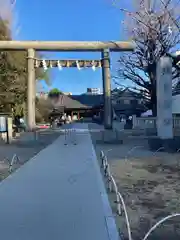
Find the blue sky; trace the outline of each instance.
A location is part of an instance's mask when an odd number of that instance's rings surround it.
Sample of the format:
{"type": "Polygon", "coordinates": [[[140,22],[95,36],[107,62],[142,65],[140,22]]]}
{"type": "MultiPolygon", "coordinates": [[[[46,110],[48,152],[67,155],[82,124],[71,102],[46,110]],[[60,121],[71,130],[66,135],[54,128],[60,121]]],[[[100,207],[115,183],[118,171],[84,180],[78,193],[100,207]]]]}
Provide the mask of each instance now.
{"type": "MultiPolygon", "coordinates": [[[[103,41],[114,40],[125,40],[123,37],[123,33],[121,29],[122,13],[116,8],[111,5],[111,0],[93,0],[89,1],[85,0],[55,0],[51,1],[45,0],[30,0],[32,1],[17,0],[16,9],[18,16],[18,23],[21,29],[19,33],[15,38],[18,40],[38,40],[81,41],[92,41],[99,40],[103,41]]],[[[74,94],[79,94],[85,92],[87,87],[98,87],[102,88],[101,70],[92,71],[92,69],[88,69],[79,71],[76,69],[64,69],[61,71],[55,69],[52,74],[53,76],[51,88],[56,87],[64,91],[72,92],[74,94]]],[[[100,58],[100,53],[52,53],[46,52],[46,58],[59,59],[87,59],[100,58]]],[[[114,63],[118,57],[118,54],[112,53],[112,63],[114,63]]]]}

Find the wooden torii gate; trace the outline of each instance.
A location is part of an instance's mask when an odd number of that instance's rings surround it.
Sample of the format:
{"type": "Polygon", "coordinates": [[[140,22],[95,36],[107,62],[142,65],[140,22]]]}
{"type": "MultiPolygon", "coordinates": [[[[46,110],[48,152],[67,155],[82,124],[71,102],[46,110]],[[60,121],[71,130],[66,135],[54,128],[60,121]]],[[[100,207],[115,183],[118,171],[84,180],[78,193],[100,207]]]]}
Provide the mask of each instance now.
{"type": "MultiPolygon", "coordinates": [[[[27,113],[28,111],[27,119],[27,123],[29,131],[33,131],[35,127],[35,99],[36,95],[35,88],[35,67],[42,67],[42,64],[38,61],[43,61],[41,60],[35,59],[35,51],[44,51],[77,52],[101,52],[102,57],[100,60],[62,60],[62,67],[77,67],[77,61],[78,61],[79,67],[91,67],[93,66],[98,67],[102,67],[103,90],[104,96],[104,125],[105,129],[112,129],[112,117],[111,94],[111,87],[110,64],[110,51],[116,52],[129,51],[134,51],[134,44],[131,42],[107,41],[109,42],[93,41],[89,42],[83,41],[79,42],[57,41],[0,41],[0,51],[13,51],[11,50],[20,51],[27,51],[28,76],[27,107],[27,113]]],[[[47,67],[58,67],[59,60],[45,60],[47,67]]]]}

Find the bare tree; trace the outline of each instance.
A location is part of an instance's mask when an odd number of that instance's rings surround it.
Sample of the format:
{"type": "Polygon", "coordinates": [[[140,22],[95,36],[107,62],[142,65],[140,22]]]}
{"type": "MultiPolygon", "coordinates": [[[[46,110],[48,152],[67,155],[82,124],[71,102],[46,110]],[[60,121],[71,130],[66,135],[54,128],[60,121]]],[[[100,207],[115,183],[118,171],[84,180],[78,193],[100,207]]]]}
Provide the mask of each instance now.
{"type": "MultiPolygon", "coordinates": [[[[116,83],[122,84],[123,82],[128,80],[135,84],[135,88],[138,92],[140,89],[149,100],[149,106],[152,110],[154,115],[156,116],[157,107],[156,98],[156,67],[157,63],[161,57],[174,52],[180,42],[180,17],[179,13],[180,9],[180,0],[134,0],[134,5],[131,6],[132,11],[122,8],[119,9],[126,15],[123,23],[126,33],[136,44],[136,50],[131,54],[122,54],[120,57],[118,67],[118,73],[116,79],[116,83]]],[[[178,68],[173,60],[173,76],[172,85],[179,76],[178,68]]]]}

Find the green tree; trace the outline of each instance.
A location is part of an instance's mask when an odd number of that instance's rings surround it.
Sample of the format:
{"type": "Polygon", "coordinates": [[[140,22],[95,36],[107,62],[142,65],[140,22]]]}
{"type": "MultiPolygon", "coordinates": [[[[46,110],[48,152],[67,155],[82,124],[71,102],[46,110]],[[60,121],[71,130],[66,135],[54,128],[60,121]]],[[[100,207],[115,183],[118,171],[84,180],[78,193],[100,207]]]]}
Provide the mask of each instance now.
{"type": "Polygon", "coordinates": [[[53,108],[50,100],[49,99],[37,98],[36,99],[36,122],[42,123],[43,122],[48,122],[49,120],[49,115],[51,111],[52,113],[53,108]]]}
{"type": "Polygon", "coordinates": [[[54,88],[50,90],[48,94],[48,97],[51,98],[60,97],[58,96],[63,94],[62,91],[61,92],[58,88],[54,88]]]}
{"type": "MultiPolygon", "coordinates": [[[[4,111],[9,112],[13,109],[14,116],[19,114],[24,115],[25,113],[27,94],[27,53],[24,51],[1,51],[0,54],[0,111],[4,111]]],[[[11,36],[11,32],[8,25],[8,21],[4,21],[3,19],[0,19],[0,40],[12,40],[11,36]]],[[[47,70],[45,73],[43,69],[39,68],[40,69],[36,69],[36,81],[41,80],[41,79],[45,80],[47,84],[50,84],[49,72],[47,70]]],[[[38,57],[38,54],[35,56],[38,57]]],[[[39,58],[41,57],[39,54],[39,58]]]]}

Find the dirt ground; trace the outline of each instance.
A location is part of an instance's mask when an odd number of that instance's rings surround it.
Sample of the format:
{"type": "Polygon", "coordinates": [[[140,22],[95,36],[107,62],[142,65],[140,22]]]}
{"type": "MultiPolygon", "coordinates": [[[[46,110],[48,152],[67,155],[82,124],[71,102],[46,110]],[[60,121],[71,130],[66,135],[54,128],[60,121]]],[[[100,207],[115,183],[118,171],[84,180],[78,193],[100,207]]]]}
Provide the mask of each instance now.
{"type": "Polygon", "coordinates": [[[52,130],[44,130],[46,131],[39,132],[39,134],[38,141],[23,141],[21,137],[20,137],[16,139],[10,144],[6,144],[1,141],[0,144],[0,181],[4,179],[10,174],[9,169],[9,165],[12,158],[15,153],[19,158],[19,161],[15,161],[12,168],[13,172],[15,170],[25,163],[31,158],[34,156],[44,148],[50,144],[59,137],[60,133],[52,130]]]}
{"type": "MultiPolygon", "coordinates": [[[[149,229],[158,221],[170,214],[180,212],[180,154],[169,154],[161,152],[157,153],[153,153],[148,150],[146,141],[141,139],[126,140],[123,145],[107,144],[97,143],[97,133],[91,133],[92,138],[98,158],[99,159],[100,150],[104,151],[108,158],[110,165],[111,172],[115,179],[120,193],[123,195],[129,216],[133,240],[142,240],[149,229]]],[[[149,237],[148,240],[158,240],[160,239],[167,240],[171,239],[176,240],[180,240],[180,216],[167,221],[156,229],[149,237]]],[[[113,212],[116,216],[116,220],[119,231],[123,239],[127,239],[127,232],[124,215],[119,217],[116,213],[115,194],[113,193],[109,193],[109,197],[113,212]]],[[[90,124],[89,129],[98,129],[98,125],[90,124]]]]}

